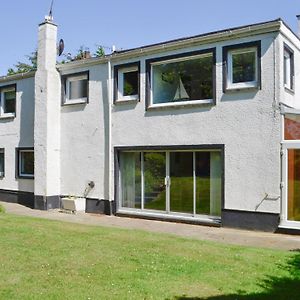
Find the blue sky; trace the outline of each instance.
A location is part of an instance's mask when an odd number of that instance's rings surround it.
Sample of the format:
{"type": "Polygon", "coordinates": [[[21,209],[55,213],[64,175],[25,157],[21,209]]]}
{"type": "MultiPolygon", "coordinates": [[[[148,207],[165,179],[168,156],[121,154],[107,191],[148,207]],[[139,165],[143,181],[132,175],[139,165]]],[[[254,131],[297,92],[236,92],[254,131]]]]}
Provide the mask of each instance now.
{"type": "MultiPolygon", "coordinates": [[[[62,0],[54,0],[54,6],[53,10],[54,20],[59,26],[59,38],[63,38],[65,42],[65,52],[75,54],[82,44],[92,51],[99,45],[109,46],[116,45],[117,49],[125,49],[187,36],[275,19],[279,17],[285,20],[293,30],[297,31],[296,15],[300,13],[300,1],[290,0],[216,0],[212,1],[196,0],[152,0],[148,1],[138,0],[119,0],[111,1],[89,0],[80,1],[62,0]]],[[[12,66],[18,61],[26,61],[26,55],[31,53],[37,46],[37,27],[49,10],[51,0],[31,0],[21,1],[12,0],[1,2],[0,25],[2,36],[0,50],[0,74],[5,75],[8,68],[12,66]]]]}

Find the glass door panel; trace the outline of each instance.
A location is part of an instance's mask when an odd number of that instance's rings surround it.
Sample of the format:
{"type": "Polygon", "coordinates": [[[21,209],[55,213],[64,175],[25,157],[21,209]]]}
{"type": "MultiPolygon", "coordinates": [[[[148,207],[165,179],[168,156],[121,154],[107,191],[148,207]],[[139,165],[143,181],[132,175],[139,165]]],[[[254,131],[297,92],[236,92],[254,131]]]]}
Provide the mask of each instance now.
{"type": "Polygon", "coordinates": [[[203,214],[216,216],[220,216],[221,212],[221,196],[222,174],[221,153],[216,151],[212,151],[210,152],[196,152],[195,170],[196,178],[196,214],[203,214]]]}
{"type": "Polygon", "coordinates": [[[138,152],[122,152],[120,156],[121,185],[121,200],[122,198],[121,206],[128,208],[141,208],[141,160],[140,158],[142,153],[138,152]]]}
{"type": "Polygon", "coordinates": [[[291,221],[300,221],[300,149],[289,149],[288,152],[288,220],[291,221]]]}
{"type": "Polygon", "coordinates": [[[210,213],[210,153],[208,152],[196,152],[196,163],[195,167],[196,175],[196,214],[205,214],[209,215],[210,213]]]}
{"type": "Polygon", "coordinates": [[[165,185],[166,169],[166,156],[165,152],[144,152],[144,209],[166,210],[166,189],[165,185]]]}
{"type": "Polygon", "coordinates": [[[170,152],[170,211],[175,212],[193,213],[193,183],[194,185],[193,176],[193,152],[170,152]]]}

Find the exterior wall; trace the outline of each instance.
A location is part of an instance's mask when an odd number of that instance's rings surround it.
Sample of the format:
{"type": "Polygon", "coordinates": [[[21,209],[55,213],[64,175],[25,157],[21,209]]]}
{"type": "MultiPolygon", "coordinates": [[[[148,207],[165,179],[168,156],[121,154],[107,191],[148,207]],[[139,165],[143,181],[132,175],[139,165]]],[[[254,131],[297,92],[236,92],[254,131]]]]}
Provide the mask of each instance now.
{"type": "Polygon", "coordinates": [[[149,146],[178,145],[225,144],[225,209],[278,213],[280,212],[280,116],[275,97],[277,91],[274,84],[274,45],[277,37],[276,33],[263,35],[197,46],[149,55],[128,60],[114,62],[115,65],[141,60],[141,101],[137,103],[126,103],[114,105],[112,112],[112,147],[125,146],[149,146]],[[170,108],[145,110],[145,60],[151,58],[191,51],[211,48],[216,46],[216,105],[206,106],[187,106],[183,108],[170,108]],[[222,46],[261,40],[262,62],[261,69],[262,90],[238,91],[224,94],[222,86],[222,46]]]}
{"type": "Polygon", "coordinates": [[[280,98],[280,102],[288,106],[296,109],[300,109],[300,74],[297,67],[300,65],[300,42],[299,38],[293,35],[289,32],[287,28],[283,27],[282,33],[278,36],[277,61],[278,87],[280,92],[279,96],[280,98]],[[294,54],[294,64],[295,68],[294,75],[294,91],[290,91],[284,87],[284,70],[283,66],[284,62],[283,63],[284,51],[284,44],[286,44],[289,48],[293,50],[294,54]]]}
{"type": "Polygon", "coordinates": [[[34,143],[33,141],[34,127],[34,77],[23,79],[16,81],[8,81],[4,83],[0,83],[0,87],[12,84],[17,84],[16,107],[16,118],[0,119],[0,148],[5,148],[5,177],[0,180],[0,190],[20,191],[34,193],[34,180],[30,179],[20,179],[16,178],[16,148],[23,147],[33,147],[34,143]]]}
{"type": "MultiPolygon", "coordinates": [[[[87,104],[65,105],[61,107],[61,195],[69,195],[84,196],[85,189],[87,188],[90,181],[94,181],[95,186],[87,195],[88,198],[99,199],[108,199],[108,160],[104,153],[108,153],[109,146],[108,133],[109,128],[108,109],[109,109],[107,88],[108,78],[108,69],[107,64],[101,64],[85,69],[72,69],[71,74],[89,70],[89,101],[87,104]]],[[[62,74],[68,74],[68,71],[62,74]]]]}

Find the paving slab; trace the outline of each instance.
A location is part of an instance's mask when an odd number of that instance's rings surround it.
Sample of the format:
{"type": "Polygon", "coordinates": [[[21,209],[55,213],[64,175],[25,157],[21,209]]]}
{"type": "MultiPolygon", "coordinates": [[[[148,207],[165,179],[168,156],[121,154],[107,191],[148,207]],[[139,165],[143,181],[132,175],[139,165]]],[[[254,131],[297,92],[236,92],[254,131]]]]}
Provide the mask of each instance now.
{"type": "Polygon", "coordinates": [[[5,208],[7,213],[53,220],[96,226],[101,226],[121,228],[136,230],[143,230],[153,232],[171,234],[183,237],[188,238],[218,242],[229,244],[256,247],[295,251],[300,249],[300,236],[294,235],[280,234],[224,228],[219,228],[206,226],[167,222],[131,218],[84,213],[70,214],[72,213],[64,213],[57,210],[41,211],[28,208],[19,204],[2,202],[0,200],[0,204],[5,208]]]}

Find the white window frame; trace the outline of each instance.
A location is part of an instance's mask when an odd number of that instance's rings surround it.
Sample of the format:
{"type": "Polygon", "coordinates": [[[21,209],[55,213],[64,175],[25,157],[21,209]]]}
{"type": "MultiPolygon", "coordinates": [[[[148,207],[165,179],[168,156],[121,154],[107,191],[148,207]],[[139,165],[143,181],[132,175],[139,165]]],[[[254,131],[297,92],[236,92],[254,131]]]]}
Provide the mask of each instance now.
{"type": "MultiPolygon", "coordinates": [[[[16,87],[15,86],[11,86],[9,87],[5,87],[1,88],[0,86],[0,94],[1,92],[0,99],[1,100],[0,107],[0,118],[14,118],[16,115],[16,110],[15,108],[15,112],[11,113],[6,113],[4,112],[5,104],[5,98],[4,94],[8,92],[14,92],[16,93],[16,87]]],[[[16,105],[16,100],[15,98],[15,107],[16,105]]],[[[17,93],[16,95],[16,99],[17,98],[17,93]]]]}
{"type": "MultiPolygon", "coordinates": [[[[117,70],[118,74],[117,75],[118,84],[117,89],[117,97],[116,102],[129,101],[137,101],[139,98],[139,94],[130,95],[126,96],[123,95],[124,83],[124,74],[126,73],[133,72],[137,72],[139,77],[139,69],[137,64],[136,66],[126,67],[122,67],[117,70]]],[[[139,78],[136,79],[138,79],[138,86],[139,84],[139,78]]]]}
{"type": "Polygon", "coordinates": [[[22,173],[21,169],[22,171],[22,153],[27,153],[32,152],[34,155],[34,150],[30,149],[18,149],[18,177],[21,178],[27,178],[31,179],[34,178],[34,172],[33,174],[23,173],[22,173]]]}
{"type": "MultiPolygon", "coordinates": [[[[150,97],[150,105],[147,107],[150,108],[162,107],[179,106],[193,105],[200,104],[212,104],[214,101],[214,99],[206,99],[196,100],[180,101],[176,102],[158,103],[153,103],[153,88],[154,76],[153,67],[158,65],[170,63],[186,61],[199,58],[212,57],[213,57],[213,52],[209,52],[205,53],[196,55],[190,55],[180,58],[161,60],[160,61],[151,63],[151,67],[150,76],[151,80],[150,97]]],[[[213,80],[214,82],[214,77],[213,80]]]]}
{"type": "Polygon", "coordinates": [[[4,148],[0,148],[0,154],[3,154],[3,170],[0,170],[0,178],[3,178],[5,175],[5,150],[4,148]]]}
{"type": "Polygon", "coordinates": [[[227,56],[228,67],[227,68],[227,88],[228,90],[232,89],[236,89],[251,88],[258,87],[258,52],[257,47],[246,47],[248,48],[233,49],[228,51],[227,56]],[[237,83],[233,83],[233,55],[238,54],[250,53],[252,52],[256,53],[255,54],[255,80],[253,81],[241,82],[237,83]]]}
{"type": "Polygon", "coordinates": [[[284,65],[283,69],[284,75],[283,73],[284,81],[284,87],[289,90],[293,91],[294,89],[294,74],[293,70],[294,66],[293,67],[294,62],[293,55],[294,55],[292,50],[287,46],[285,44],[284,49],[284,56],[283,54],[284,65]]]}
{"type": "Polygon", "coordinates": [[[75,99],[71,99],[69,98],[70,94],[70,83],[76,81],[87,80],[87,91],[89,88],[89,77],[87,73],[86,74],[74,75],[66,76],[65,87],[66,85],[66,93],[64,101],[64,104],[82,104],[87,103],[88,99],[88,97],[84,97],[75,99]]]}
{"type": "Polygon", "coordinates": [[[281,205],[281,212],[280,223],[279,227],[281,228],[296,229],[300,229],[300,222],[298,221],[294,221],[288,220],[288,151],[291,150],[296,149],[300,149],[300,144],[298,140],[294,141],[283,142],[282,145],[282,155],[281,160],[282,166],[281,170],[282,170],[281,194],[282,198],[281,205]]]}

